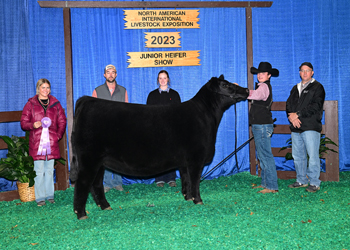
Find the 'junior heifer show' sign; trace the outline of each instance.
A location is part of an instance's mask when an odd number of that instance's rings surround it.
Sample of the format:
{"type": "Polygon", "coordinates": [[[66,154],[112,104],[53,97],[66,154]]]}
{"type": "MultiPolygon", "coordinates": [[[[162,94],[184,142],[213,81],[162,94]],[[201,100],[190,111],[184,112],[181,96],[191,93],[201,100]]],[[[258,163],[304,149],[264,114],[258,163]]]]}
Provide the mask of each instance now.
{"type": "Polygon", "coordinates": [[[156,52],[128,52],[127,55],[131,58],[126,62],[130,63],[127,68],[147,67],[182,66],[190,66],[199,65],[200,59],[198,59],[199,55],[199,51],[158,51],[156,52]]]}

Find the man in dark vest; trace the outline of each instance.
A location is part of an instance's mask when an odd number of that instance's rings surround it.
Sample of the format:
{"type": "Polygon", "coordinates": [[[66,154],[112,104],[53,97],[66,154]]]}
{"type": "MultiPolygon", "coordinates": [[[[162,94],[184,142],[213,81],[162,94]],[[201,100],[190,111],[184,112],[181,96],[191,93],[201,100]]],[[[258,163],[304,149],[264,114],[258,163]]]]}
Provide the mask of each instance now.
{"type": "MultiPolygon", "coordinates": [[[[104,76],[106,79],[105,83],[99,86],[93,91],[92,96],[103,99],[122,102],[128,102],[128,97],[127,92],[125,88],[117,84],[116,80],[115,80],[117,76],[117,72],[115,66],[110,64],[105,67],[104,72],[104,76]]],[[[107,192],[112,188],[114,188],[120,191],[124,190],[122,186],[122,177],[119,175],[110,171],[106,168],[104,176],[104,191],[107,192]]]]}

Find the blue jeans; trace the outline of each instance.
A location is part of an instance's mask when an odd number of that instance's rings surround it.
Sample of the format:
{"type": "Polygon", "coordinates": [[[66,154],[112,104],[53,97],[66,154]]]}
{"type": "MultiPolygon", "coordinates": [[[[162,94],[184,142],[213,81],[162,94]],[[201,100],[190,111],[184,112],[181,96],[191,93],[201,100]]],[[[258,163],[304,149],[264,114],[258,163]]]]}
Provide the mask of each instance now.
{"type": "Polygon", "coordinates": [[[50,199],[54,199],[54,181],[53,177],[54,167],[54,159],[48,161],[46,160],[40,160],[34,161],[34,169],[37,175],[34,179],[35,183],[34,187],[35,193],[35,201],[38,202],[50,199]]]}
{"type": "Polygon", "coordinates": [[[260,162],[261,172],[261,185],[265,188],[272,190],[278,190],[277,174],[274,157],[271,150],[271,137],[273,133],[273,124],[252,124],[252,132],[254,136],[255,145],[257,153],[257,156],[260,162]]]}
{"type": "Polygon", "coordinates": [[[291,132],[292,144],[292,154],[294,161],[295,168],[297,176],[296,181],[302,184],[308,184],[309,181],[310,185],[314,185],[319,187],[321,182],[319,179],[320,175],[320,162],[319,153],[320,139],[321,133],[314,131],[305,131],[301,133],[291,132]],[[309,157],[309,161],[308,163],[307,154],[309,157]]]}
{"type": "Polygon", "coordinates": [[[105,169],[104,177],[103,182],[104,180],[104,186],[106,187],[113,188],[117,186],[122,185],[122,177],[119,175],[107,169],[105,169]]]}

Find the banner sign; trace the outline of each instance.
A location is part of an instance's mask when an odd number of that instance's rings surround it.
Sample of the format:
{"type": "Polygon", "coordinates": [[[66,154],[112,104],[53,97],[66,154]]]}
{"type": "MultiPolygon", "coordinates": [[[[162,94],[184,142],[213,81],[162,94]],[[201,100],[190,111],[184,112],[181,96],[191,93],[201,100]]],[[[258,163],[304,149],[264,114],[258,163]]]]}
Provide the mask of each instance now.
{"type": "Polygon", "coordinates": [[[145,47],[150,48],[162,48],[177,47],[181,47],[179,38],[181,38],[180,36],[180,32],[145,32],[145,38],[147,39],[145,47]]]}
{"type": "Polygon", "coordinates": [[[125,19],[125,29],[170,29],[199,28],[199,24],[197,23],[199,20],[198,16],[199,14],[199,10],[124,10],[125,19]]]}
{"type": "Polygon", "coordinates": [[[128,68],[151,67],[162,67],[167,66],[165,67],[178,66],[199,66],[200,61],[199,56],[199,50],[195,51],[162,51],[154,52],[156,51],[148,52],[127,52],[127,54],[130,58],[126,61],[129,63],[128,68]]]}

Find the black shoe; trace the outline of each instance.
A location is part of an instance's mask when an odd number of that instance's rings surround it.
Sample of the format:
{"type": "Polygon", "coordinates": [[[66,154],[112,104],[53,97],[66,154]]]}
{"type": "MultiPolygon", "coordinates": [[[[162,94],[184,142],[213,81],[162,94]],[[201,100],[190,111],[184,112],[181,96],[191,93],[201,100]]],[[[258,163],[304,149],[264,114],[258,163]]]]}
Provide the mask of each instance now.
{"type": "Polygon", "coordinates": [[[48,201],[52,204],[56,203],[55,202],[54,199],[48,199],[48,201]]]}
{"type": "Polygon", "coordinates": [[[164,187],[164,182],[160,183],[157,183],[157,187],[164,187]]]}
{"type": "Polygon", "coordinates": [[[175,181],[171,181],[170,183],[169,181],[169,186],[172,187],[176,187],[177,185],[175,181]]]}
{"type": "Polygon", "coordinates": [[[306,190],[307,192],[311,192],[315,193],[316,191],[320,190],[320,187],[314,185],[310,185],[306,190]]]}
{"type": "Polygon", "coordinates": [[[302,184],[298,182],[296,182],[287,186],[290,188],[295,188],[306,187],[309,185],[307,184],[302,184]]]}
{"type": "Polygon", "coordinates": [[[38,203],[37,201],[37,206],[42,206],[46,205],[45,201],[39,201],[38,203]]]}

